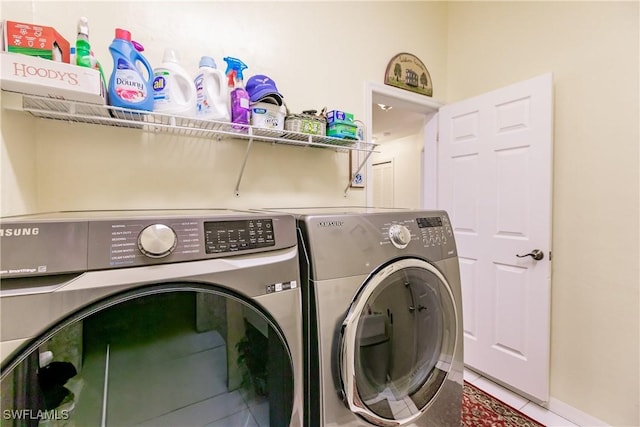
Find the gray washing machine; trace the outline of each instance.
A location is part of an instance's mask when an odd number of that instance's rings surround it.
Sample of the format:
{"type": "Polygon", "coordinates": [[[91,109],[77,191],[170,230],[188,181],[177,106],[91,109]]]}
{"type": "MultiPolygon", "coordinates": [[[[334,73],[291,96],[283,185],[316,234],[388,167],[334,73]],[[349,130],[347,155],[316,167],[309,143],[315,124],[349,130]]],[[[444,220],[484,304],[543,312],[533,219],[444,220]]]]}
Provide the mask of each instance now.
{"type": "Polygon", "coordinates": [[[237,426],[299,426],[303,425],[302,340],[301,304],[295,219],[290,215],[217,210],[187,211],[72,212],[1,218],[1,278],[0,295],[2,364],[0,379],[2,426],[237,426]]]}
{"type": "Polygon", "coordinates": [[[300,235],[301,281],[305,330],[305,423],[309,426],[437,426],[448,427],[460,425],[463,387],[463,329],[459,264],[452,229],[447,212],[359,208],[311,208],[283,210],[296,215],[300,235]]]}

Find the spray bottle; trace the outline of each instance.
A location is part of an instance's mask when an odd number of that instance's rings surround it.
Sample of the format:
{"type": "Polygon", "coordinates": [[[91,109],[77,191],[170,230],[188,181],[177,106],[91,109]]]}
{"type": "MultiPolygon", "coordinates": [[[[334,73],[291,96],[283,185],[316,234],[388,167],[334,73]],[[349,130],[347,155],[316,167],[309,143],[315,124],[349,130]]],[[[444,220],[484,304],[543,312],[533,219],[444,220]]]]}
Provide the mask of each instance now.
{"type": "Polygon", "coordinates": [[[99,71],[101,80],[102,92],[106,94],[107,90],[107,84],[102,67],[91,49],[89,41],[89,28],[88,19],[85,17],[80,17],[77,24],[77,35],[76,46],[70,48],[70,63],[84,67],[92,68],[99,71]]]}
{"type": "Polygon", "coordinates": [[[89,40],[89,30],[88,19],[85,17],[80,17],[77,24],[77,33],[75,63],[76,65],[90,68],[92,67],[91,60],[91,50],[89,40]]]}
{"type": "Polygon", "coordinates": [[[230,103],[231,121],[236,124],[245,126],[237,126],[236,129],[246,129],[246,125],[249,125],[250,119],[250,101],[249,96],[244,88],[243,81],[243,70],[249,68],[241,60],[230,57],[225,57],[224,60],[227,64],[226,74],[228,81],[228,86],[230,89],[230,103]]]}

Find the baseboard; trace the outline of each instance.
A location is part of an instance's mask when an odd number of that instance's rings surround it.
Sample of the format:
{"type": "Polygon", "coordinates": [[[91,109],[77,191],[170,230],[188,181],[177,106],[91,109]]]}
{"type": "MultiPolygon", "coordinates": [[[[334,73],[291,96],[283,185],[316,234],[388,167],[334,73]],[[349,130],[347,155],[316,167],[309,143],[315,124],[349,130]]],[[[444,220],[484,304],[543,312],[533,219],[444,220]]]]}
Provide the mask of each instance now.
{"type": "Polygon", "coordinates": [[[566,403],[555,398],[551,397],[549,400],[548,404],[545,405],[548,410],[580,426],[589,427],[611,427],[610,425],[594,417],[571,406],[566,403]]]}

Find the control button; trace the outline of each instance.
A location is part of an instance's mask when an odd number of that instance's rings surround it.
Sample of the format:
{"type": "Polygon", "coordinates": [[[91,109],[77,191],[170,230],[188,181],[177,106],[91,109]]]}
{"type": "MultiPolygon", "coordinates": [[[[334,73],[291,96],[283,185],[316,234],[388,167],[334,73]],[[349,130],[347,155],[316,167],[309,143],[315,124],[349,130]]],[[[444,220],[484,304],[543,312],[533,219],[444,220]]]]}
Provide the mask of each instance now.
{"type": "Polygon", "coordinates": [[[406,248],[411,240],[411,234],[408,228],[404,225],[394,224],[389,229],[389,237],[394,246],[400,249],[406,248]]]}
{"type": "Polygon", "coordinates": [[[153,224],[143,229],[138,238],[138,246],[141,252],[145,255],[152,258],[161,258],[166,256],[173,252],[177,244],[177,236],[173,229],[163,224],[153,224]]]}

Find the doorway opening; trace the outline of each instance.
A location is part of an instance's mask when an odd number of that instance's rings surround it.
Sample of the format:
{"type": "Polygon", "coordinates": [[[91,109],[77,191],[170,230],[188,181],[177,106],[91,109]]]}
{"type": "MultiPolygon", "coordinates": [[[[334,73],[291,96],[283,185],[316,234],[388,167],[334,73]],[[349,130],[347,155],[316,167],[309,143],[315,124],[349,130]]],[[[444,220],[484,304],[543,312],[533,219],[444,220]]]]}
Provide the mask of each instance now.
{"type": "MultiPolygon", "coordinates": [[[[381,194],[387,194],[393,189],[393,206],[386,207],[436,208],[437,173],[436,144],[437,126],[434,118],[442,104],[428,97],[379,83],[369,82],[366,87],[366,105],[370,106],[366,111],[367,128],[371,130],[372,143],[379,144],[367,165],[367,176],[374,176],[367,188],[366,203],[375,206],[380,200],[381,194]],[[381,164],[393,158],[396,166],[384,172],[394,174],[391,181],[387,175],[385,181],[378,181],[382,177],[380,170],[374,172],[374,165],[381,164]],[[383,190],[376,187],[380,185],[388,186],[383,190]],[[394,187],[388,189],[390,181],[394,187]]],[[[387,197],[383,203],[390,202],[387,197]]]]}

